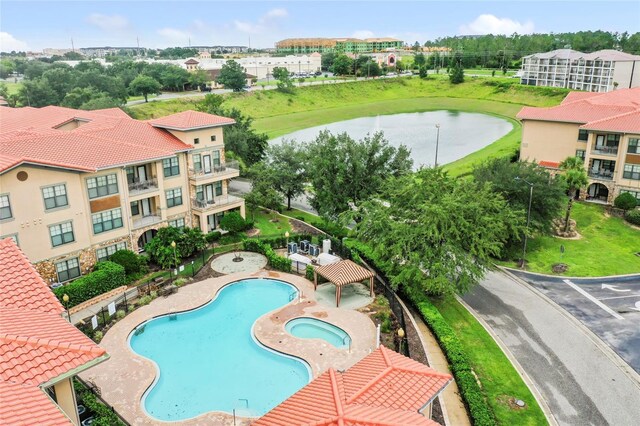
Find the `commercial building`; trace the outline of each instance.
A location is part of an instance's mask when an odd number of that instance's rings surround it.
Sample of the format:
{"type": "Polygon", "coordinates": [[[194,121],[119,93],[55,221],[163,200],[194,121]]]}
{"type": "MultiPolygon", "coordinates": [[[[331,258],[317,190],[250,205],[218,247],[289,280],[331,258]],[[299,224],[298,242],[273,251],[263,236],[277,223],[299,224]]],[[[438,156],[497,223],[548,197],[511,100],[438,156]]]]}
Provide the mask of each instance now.
{"type": "Polygon", "coordinates": [[[0,297],[0,425],[48,425],[52,426],[81,425],[74,389],[73,378],[79,373],[107,359],[107,353],[61,316],[64,309],[47,285],[12,239],[0,239],[0,283],[2,290],[0,297]]]}
{"type": "Polygon", "coordinates": [[[549,52],[533,54],[522,58],[521,83],[528,85],[566,88],[594,92],[607,92],[619,88],[631,88],[640,86],[640,56],[612,50],[602,50],[587,54],[569,49],[560,49],[549,52]]]}
{"type": "MultiPolygon", "coordinates": [[[[254,78],[261,79],[272,78],[273,69],[277,67],[285,68],[291,73],[303,73],[312,74],[321,70],[321,56],[318,52],[313,54],[296,56],[292,55],[281,57],[249,57],[233,59],[243,67],[249,81],[254,78]]],[[[170,61],[161,61],[167,63],[172,63],[181,66],[189,71],[193,71],[199,69],[207,71],[217,71],[214,75],[227,63],[228,59],[210,58],[190,58],[186,60],[170,61]]]]}
{"type": "Polygon", "coordinates": [[[640,201],[640,86],[632,89],[619,89],[608,93],[570,92],[560,105],[548,108],[524,107],[517,115],[523,125],[520,159],[534,161],[550,169],[558,169],[560,163],[568,157],[577,156],[583,158],[589,177],[589,183],[587,187],[580,190],[579,198],[607,203],[612,203],[616,196],[623,192],[629,192],[640,201]]]}
{"type": "Polygon", "coordinates": [[[120,249],[142,250],[159,228],[167,226],[200,228],[205,233],[217,228],[224,213],[236,209],[244,217],[244,200],[227,194],[228,180],[239,175],[238,163],[225,161],[222,127],[235,122],[231,119],[194,111],[188,111],[149,121],[134,120],[119,109],[84,111],[50,106],[43,108],[0,108],[2,127],[0,134],[0,236],[13,238],[34,263],[41,276],[49,282],[67,282],[91,270],[94,264],[120,249]]]}
{"type": "Polygon", "coordinates": [[[330,52],[355,54],[385,51],[391,49],[402,49],[404,45],[404,41],[393,38],[369,38],[365,39],[347,38],[292,38],[277,42],[275,46],[278,53],[297,54],[325,53],[330,52]]]}

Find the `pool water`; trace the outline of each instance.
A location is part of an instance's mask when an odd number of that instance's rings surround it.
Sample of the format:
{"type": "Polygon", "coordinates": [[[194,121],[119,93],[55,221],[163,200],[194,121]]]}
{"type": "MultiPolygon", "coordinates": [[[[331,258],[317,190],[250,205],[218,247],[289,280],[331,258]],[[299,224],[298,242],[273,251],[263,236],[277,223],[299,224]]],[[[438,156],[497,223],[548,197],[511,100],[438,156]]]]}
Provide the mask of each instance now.
{"type": "Polygon", "coordinates": [[[231,413],[235,409],[237,414],[243,416],[261,416],[307,384],[311,377],[309,367],[300,360],[269,350],[257,343],[253,337],[252,326],[258,318],[270,311],[287,304],[298,291],[291,285],[277,280],[261,279],[248,279],[229,284],[220,291],[215,299],[202,307],[188,312],[163,316],[139,325],[130,336],[130,346],[137,353],[155,362],[160,375],[144,396],[142,404],[148,414],[159,420],[172,421],[188,419],[210,411],[221,411],[231,413]]]}
{"type": "Polygon", "coordinates": [[[292,335],[299,338],[305,338],[310,339],[312,338],[324,340],[336,347],[340,349],[345,349],[349,347],[350,337],[344,330],[327,322],[312,318],[306,318],[302,317],[291,320],[285,324],[285,329],[292,335]]]}

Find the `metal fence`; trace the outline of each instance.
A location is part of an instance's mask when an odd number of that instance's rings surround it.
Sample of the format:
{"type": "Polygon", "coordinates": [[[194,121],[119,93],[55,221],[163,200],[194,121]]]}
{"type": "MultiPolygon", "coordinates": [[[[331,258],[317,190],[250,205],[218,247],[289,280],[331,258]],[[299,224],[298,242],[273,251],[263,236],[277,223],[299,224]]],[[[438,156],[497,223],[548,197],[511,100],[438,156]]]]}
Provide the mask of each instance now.
{"type": "MultiPolygon", "coordinates": [[[[95,396],[98,401],[112,411],[125,426],[130,426],[131,424],[124,419],[115,409],[115,408],[106,402],[101,396],[101,391],[99,387],[92,382],[83,380],[81,377],[75,375],[75,379],[83,385],[86,390],[95,396]]],[[[76,393],[80,390],[76,389],[76,393]]]]}

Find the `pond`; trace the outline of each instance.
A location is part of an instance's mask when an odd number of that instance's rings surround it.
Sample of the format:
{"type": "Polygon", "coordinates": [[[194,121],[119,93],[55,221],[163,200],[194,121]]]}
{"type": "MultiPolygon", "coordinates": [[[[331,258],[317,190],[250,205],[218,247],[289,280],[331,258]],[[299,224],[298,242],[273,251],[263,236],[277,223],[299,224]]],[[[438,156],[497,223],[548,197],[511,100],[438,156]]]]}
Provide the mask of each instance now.
{"type": "Polygon", "coordinates": [[[484,114],[446,110],[436,111],[373,116],[347,120],[309,128],[294,132],[272,140],[271,143],[278,143],[284,139],[305,142],[313,141],[321,130],[328,130],[335,134],[345,132],[357,140],[381,130],[392,146],[406,145],[411,151],[415,167],[434,165],[437,134],[436,124],[440,124],[438,156],[438,164],[442,165],[464,157],[496,141],[511,131],[513,127],[511,123],[503,119],[484,114]]]}

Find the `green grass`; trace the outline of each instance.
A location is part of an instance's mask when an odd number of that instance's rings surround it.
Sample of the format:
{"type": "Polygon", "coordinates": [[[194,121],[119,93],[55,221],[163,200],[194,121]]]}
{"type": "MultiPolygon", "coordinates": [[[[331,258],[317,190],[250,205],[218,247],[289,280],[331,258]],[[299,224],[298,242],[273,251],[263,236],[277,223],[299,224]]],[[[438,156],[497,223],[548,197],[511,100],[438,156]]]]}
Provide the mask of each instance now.
{"type": "MultiPolygon", "coordinates": [[[[504,77],[502,70],[484,69],[476,69],[470,68],[472,69],[465,69],[464,71],[465,75],[472,75],[470,74],[476,75],[491,76],[494,70],[495,72],[495,77],[504,77]]],[[[506,76],[512,76],[516,74],[516,71],[508,70],[506,76]]]]}
{"type": "Polygon", "coordinates": [[[529,389],[511,363],[491,336],[457,299],[451,298],[444,300],[432,300],[447,322],[454,330],[464,347],[470,363],[474,371],[478,377],[487,396],[488,402],[493,410],[500,425],[543,425],[547,424],[546,418],[529,389]],[[523,400],[527,405],[526,409],[514,409],[507,403],[510,397],[523,400]]]}
{"type": "Polygon", "coordinates": [[[16,82],[18,83],[8,81],[4,81],[0,84],[4,84],[7,88],[8,93],[9,95],[13,94],[17,94],[19,90],[22,86],[23,84],[20,82],[16,82]]]}
{"type": "Polygon", "coordinates": [[[288,210],[283,206],[281,213],[286,216],[296,219],[302,218],[305,222],[309,224],[313,222],[321,220],[321,218],[317,215],[293,208],[290,210],[288,210]]]}
{"type": "MultiPolygon", "coordinates": [[[[553,265],[557,263],[566,263],[570,268],[562,275],[582,277],[640,273],[640,257],[634,254],[640,252],[640,230],[633,228],[621,218],[606,216],[604,206],[588,203],[575,203],[572,212],[572,218],[577,222],[577,230],[582,237],[577,240],[571,240],[556,238],[549,236],[538,236],[529,240],[527,248],[528,271],[551,274],[553,265]],[[565,253],[561,255],[560,248],[562,244],[565,249],[565,253]]],[[[515,262],[500,262],[504,265],[515,267],[515,262]]]]}
{"type": "Polygon", "coordinates": [[[254,221],[254,227],[260,230],[259,237],[271,237],[282,236],[286,232],[291,232],[292,228],[287,218],[279,215],[275,216],[276,222],[273,223],[274,215],[261,209],[257,209],[254,211],[249,211],[247,218],[254,221]]]}

